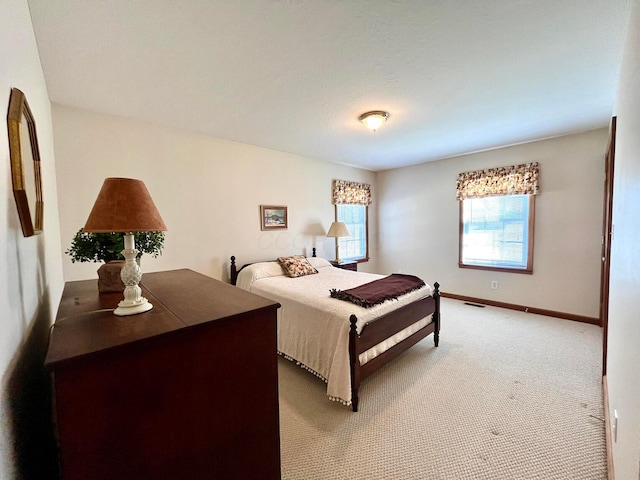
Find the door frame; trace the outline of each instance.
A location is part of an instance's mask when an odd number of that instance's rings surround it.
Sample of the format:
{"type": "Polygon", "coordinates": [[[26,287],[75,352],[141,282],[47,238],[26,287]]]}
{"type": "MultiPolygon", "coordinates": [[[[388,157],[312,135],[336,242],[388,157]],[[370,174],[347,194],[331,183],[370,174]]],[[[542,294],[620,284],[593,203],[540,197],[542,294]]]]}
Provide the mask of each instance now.
{"type": "Polygon", "coordinates": [[[614,171],[615,159],[615,144],[616,136],[617,118],[615,115],[611,120],[608,143],[605,159],[605,169],[604,192],[601,260],[600,304],[600,321],[603,328],[603,337],[602,376],[606,375],[607,368],[608,313],[609,305],[610,263],[611,244],[613,232],[612,228],[613,194],[614,171]]]}

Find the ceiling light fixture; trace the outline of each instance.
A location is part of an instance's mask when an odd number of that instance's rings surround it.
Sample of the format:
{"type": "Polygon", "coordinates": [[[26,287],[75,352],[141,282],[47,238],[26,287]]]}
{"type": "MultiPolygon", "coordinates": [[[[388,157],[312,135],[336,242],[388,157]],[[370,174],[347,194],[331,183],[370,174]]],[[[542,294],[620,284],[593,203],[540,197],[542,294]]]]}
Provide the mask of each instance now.
{"type": "Polygon", "coordinates": [[[384,124],[389,116],[389,113],[384,111],[372,111],[361,114],[357,119],[364,124],[368,128],[375,131],[384,124]]]}

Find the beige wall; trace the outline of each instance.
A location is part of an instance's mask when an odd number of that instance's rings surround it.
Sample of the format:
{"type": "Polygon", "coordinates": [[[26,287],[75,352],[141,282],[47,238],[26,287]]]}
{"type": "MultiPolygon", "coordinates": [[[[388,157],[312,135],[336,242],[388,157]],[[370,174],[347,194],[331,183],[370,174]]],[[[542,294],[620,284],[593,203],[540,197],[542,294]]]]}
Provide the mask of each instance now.
{"type": "Polygon", "coordinates": [[[0,319],[0,372],[1,377],[0,404],[0,478],[49,478],[55,468],[50,414],[48,377],[43,366],[49,328],[63,288],[56,188],[56,178],[50,106],[26,0],[5,0],[0,11],[0,93],[2,116],[0,124],[0,156],[3,172],[3,180],[0,184],[0,198],[4,199],[0,212],[0,319]],[[7,129],[5,118],[12,86],[21,89],[25,94],[35,119],[41,156],[44,200],[44,234],[23,238],[12,191],[7,129]]]}
{"type": "MultiPolygon", "coordinates": [[[[416,273],[431,282],[439,281],[446,292],[593,317],[598,317],[598,301],[604,153],[607,137],[606,129],[443,160],[401,169],[376,173],[257,147],[225,141],[127,119],[55,105],[53,111],[57,164],[62,251],[66,250],[74,233],[84,224],[105,176],[123,176],[144,179],[169,229],[164,252],[160,258],[143,257],[144,272],[187,267],[222,280],[227,278],[229,255],[236,255],[239,263],[298,253],[310,254],[311,247],[316,246],[321,257],[334,258],[333,242],[323,237],[335,215],[330,200],[331,179],[341,178],[372,183],[375,200],[370,212],[370,247],[373,260],[360,268],[367,271],[416,273]],[[458,204],[455,198],[455,182],[458,172],[533,161],[540,162],[542,193],[537,197],[533,275],[497,273],[457,268],[458,204]],[[259,204],[285,205],[289,206],[289,230],[260,232],[258,209],[259,204]],[[499,291],[490,289],[491,280],[499,280],[499,291]]],[[[64,280],[95,278],[98,264],[75,264],[63,253],[64,280]]]]}
{"type": "Polygon", "coordinates": [[[599,281],[604,160],[607,138],[607,129],[594,131],[473,154],[380,173],[378,177],[380,234],[378,244],[382,253],[380,267],[383,272],[413,272],[430,282],[439,281],[443,292],[591,317],[599,317],[599,281]],[[480,169],[534,162],[540,163],[541,192],[536,198],[533,275],[529,275],[458,268],[459,205],[455,198],[456,180],[458,173],[480,169]],[[499,290],[490,289],[492,279],[499,282],[499,290]]]}
{"type": "Polygon", "coordinates": [[[638,316],[638,301],[640,294],[640,172],[640,69],[640,2],[634,2],[629,20],[616,103],[614,113],[617,117],[617,131],[614,180],[613,233],[612,243],[607,378],[611,419],[615,408],[619,416],[617,438],[613,445],[616,479],[640,479],[640,322],[638,316]]]}
{"type": "MultiPolygon", "coordinates": [[[[371,183],[375,196],[375,173],[368,171],[329,163],[271,150],[212,138],[117,117],[54,105],[53,110],[58,179],[62,251],[67,249],[75,232],[84,225],[104,178],[111,176],[139,178],[145,182],[168,228],[163,255],[155,259],[145,255],[142,260],[143,271],[155,271],[179,268],[189,268],[226,281],[230,255],[236,255],[239,264],[291,254],[311,254],[311,247],[318,247],[318,255],[330,259],[335,258],[334,242],[324,236],[335,216],[331,200],[331,183],[334,178],[371,183]],[[288,206],[289,229],[264,232],[260,230],[259,209],[260,204],[288,206]]],[[[97,263],[73,264],[67,255],[63,255],[65,281],[96,277],[97,263]]],[[[370,214],[371,250],[376,251],[376,206],[372,205],[370,214]]],[[[361,269],[375,270],[375,258],[361,269]]]]}

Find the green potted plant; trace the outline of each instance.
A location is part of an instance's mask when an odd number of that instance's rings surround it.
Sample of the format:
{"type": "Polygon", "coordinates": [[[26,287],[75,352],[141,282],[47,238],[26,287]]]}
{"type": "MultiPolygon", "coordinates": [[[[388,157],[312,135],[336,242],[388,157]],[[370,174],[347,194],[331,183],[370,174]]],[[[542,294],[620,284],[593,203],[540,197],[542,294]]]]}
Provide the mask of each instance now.
{"type": "MultiPolygon", "coordinates": [[[[124,248],[124,235],[120,233],[88,233],[80,229],[73,238],[70,247],[64,252],[71,257],[71,262],[105,262],[98,270],[99,279],[98,284],[100,292],[115,291],[124,291],[124,286],[120,278],[120,271],[124,263],[124,257],[120,254],[124,248]]],[[[164,232],[158,231],[150,231],[148,232],[138,232],[134,234],[135,246],[139,253],[136,258],[139,264],[141,256],[145,253],[149,254],[154,258],[161,255],[164,243],[164,232]]]]}

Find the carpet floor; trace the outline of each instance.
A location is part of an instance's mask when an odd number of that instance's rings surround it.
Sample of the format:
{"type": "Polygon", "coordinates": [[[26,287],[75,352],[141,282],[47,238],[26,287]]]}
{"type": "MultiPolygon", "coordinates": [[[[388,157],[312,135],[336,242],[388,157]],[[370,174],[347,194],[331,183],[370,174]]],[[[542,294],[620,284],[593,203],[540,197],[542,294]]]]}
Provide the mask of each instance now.
{"type": "Polygon", "coordinates": [[[332,479],[444,479],[503,479],[576,480],[607,479],[601,379],[601,329],[597,326],[493,307],[477,308],[456,300],[442,298],[440,347],[434,349],[432,336],[423,340],[363,382],[361,386],[359,413],[326,398],[326,385],[318,378],[285,359],[279,358],[279,376],[282,479],[332,479]]]}

